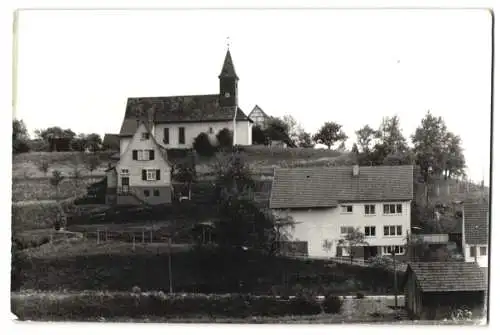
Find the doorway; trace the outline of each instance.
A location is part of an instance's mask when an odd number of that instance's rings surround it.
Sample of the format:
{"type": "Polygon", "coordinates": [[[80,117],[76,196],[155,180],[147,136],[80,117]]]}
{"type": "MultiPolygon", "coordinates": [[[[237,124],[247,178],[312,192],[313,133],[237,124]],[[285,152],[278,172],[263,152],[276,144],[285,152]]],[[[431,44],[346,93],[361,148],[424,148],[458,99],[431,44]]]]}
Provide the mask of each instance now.
{"type": "Polygon", "coordinates": [[[125,177],[121,177],[122,193],[126,193],[125,194],[129,193],[129,179],[128,175],[127,177],[123,176],[125,177]]]}
{"type": "Polygon", "coordinates": [[[378,256],[377,255],[377,247],[375,246],[365,246],[364,249],[364,259],[366,260],[372,257],[378,256]]]}

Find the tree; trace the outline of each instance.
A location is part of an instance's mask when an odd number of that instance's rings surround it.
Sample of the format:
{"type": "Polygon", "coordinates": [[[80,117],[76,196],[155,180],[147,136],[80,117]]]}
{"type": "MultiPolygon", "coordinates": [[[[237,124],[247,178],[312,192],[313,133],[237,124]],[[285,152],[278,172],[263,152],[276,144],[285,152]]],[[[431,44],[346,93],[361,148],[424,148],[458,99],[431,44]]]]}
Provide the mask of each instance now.
{"type": "Polygon", "coordinates": [[[74,182],[75,187],[79,187],[79,183],[82,178],[82,174],[80,170],[80,166],[82,165],[83,161],[83,159],[79,156],[78,156],[73,160],[72,176],[71,176],[74,182]]]}
{"type": "Polygon", "coordinates": [[[363,232],[362,233],[358,227],[354,230],[350,231],[346,234],[344,238],[338,240],[337,246],[343,248],[347,248],[350,259],[352,264],[354,258],[355,252],[357,247],[368,245],[368,244],[365,240],[365,236],[363,232]]]}
{"type": "Polygon", "coordinates": [[[268,145],[265,132],[258,126],[253,126],[252,129],[252,144],[264,145],[268,145]]]}
{"type": "Polygon", "coordinates": [[[298,139],[298,146],[304,148],[313,148],[314,146],[314,145],[311,134],[307,132],[303,131],[299,134],[298,139]]]}
{"type": "Polygon", "coordinates": [[[25,123],[21,120],[14,119],[13,122],[12,145],[13,154],[23,153],[30,151],[29,143],[29,137],[27,129],[25,123]]]}
{"type": "Polygon", "coordinates": [[[37,161],[37,166],[40,171],[44,173],[45,177],[47,175],[49,168],[49,161],[46,159],[41,159],[37,161]]]}
{"type": "Polygon", "coordinates": [[[191,192],[192,184],[196,181],[197,177],[196,170],[196,166],[193,155],[192,157],[184,163],[175,165],[173,171],[172,175],[172,179],[182,183],[187,186],[188,192],[188,198],[191,199],[191,192]]]}
{"type": "Polygon", "coordinates": [[[299,139],[300,135],[305,131],[301,125],[293,116],[289,115],[284,115],[281,119],[283,122],[287,127],[287,131],[286,133],[293,143],[297,145],[299,143],[299,139]]]}
{"type": "Polygon", "coordinates": [[[51,176],[50,181],[51,185],[55,187],[56,191],[56,199],[59,199],[59,186],[60,182],[64,179],[64,177],[61,172],[62,171],[57,170],[54,170],[52,173],[52,178],[51,176]]]}
{"type": "Polygon", "coordinates": [[[228,154],[218,153],[216,156],[211,166],[213,172],[216,178],[216,196],[219,201],[226,201],[231,198],[245,196],[254,189],[255,183],[252,177],[252,173],[249,167],[246,163],[244,155],[236,150],[228,154]]]}
{"type": "Polygon", "coordinates": [[[444,156],[445,145],[448,134],[446,124],[442,118],[433,116],[429,111],[422,120],[420,125],[411,137],[414,147],[415,159],[417,164],[420,168],[420,172],[426,184],[430,183],[430,178],[434,175],[440,175],[443,171],[444,166],[443,162],[445,161],[444,156]]]}
{"type": "Polygon", "coordinates": [[[281,141],[285,141],[289,139],[289,125],[279,118],[271,117],[268,121],[267,126],[264,130],[264,134],[266,139],[266,144],[268,144],[269,140],[281,141]]]}
{"type": "Polygon", "coordinates": [[[208,157],[212,156],[215,152],[216,148],[212,145],[208,136],[206,133],[201,133],[194,139],[193,146],[193,147],[197,153],[201,156],[205,156],[208,157]]]}
{"type": "Polygon", "coordinates": [[[459,135],[456,135],[451,132],[447,132],[444,139],[443,164],[444,176],[445,180],[453,176],[458,177],[464,175],[466,166],[465,159],[461,145],[461,139],[459,135]]]}
{"type": "Polygon", "coordinates": [[[342,126],[334,122],[326,122],[314,136],[313,139],[316,143],[326,145],[330,151],[330,149],[336,142],[348,140],[348,136],[342,131],[342,126]]]}
{"type": "Polygon", "coordinates": [[[227,128],[223,128],[216,136],[219,146],[226,149],[232,147],[233,143],[233,133],[227,128]]]}
{"type": "Polygon", "coordinates": [[[364,127],[356,131],[355,133],[357,137],[357,143],[362,152],[366,153],[370,152],[371,148],[372,148],[372,144],[375,140],[377,133],[377,131],[376,131],[368,125],[365,125],[364,127]]]}
{"type": "Polygon", "coordinates": [[[100,164],[100,160],[97,154],[92,154],[88,156],[85,163],[86,163],[86,166],[92,176],[92,172],[96,170],[98,168],[100,164]]]}
{"type": "Polygon", "coordinates": [[[85,136],[85,148],[89,149],[90,151],[95,152],[101,149],[102,145],[102,139],[100,135],[95,133],[92,133],[85,136]]]}
{"type": "Polygon", "coordinates": [[[76,135],[71,129],[63,129],[59,127],[50,127],[46,129],[39,129],[34,132],[38,139],[44,140],[49,146],[51,151],[56,150],[62,151],[63,150],[71,150],[71,143],[76,135]]]}
{"type": "Polygon", "coordinates": [[[375,134],[375,138],[379,140],[379,142],[387,146],[391,152],[405,152],[409,150],[409,148],[406,139],[402,133],[399,117],[396,114],[395,116],[383,119],[382,123],[379,129],[375,134]]]}

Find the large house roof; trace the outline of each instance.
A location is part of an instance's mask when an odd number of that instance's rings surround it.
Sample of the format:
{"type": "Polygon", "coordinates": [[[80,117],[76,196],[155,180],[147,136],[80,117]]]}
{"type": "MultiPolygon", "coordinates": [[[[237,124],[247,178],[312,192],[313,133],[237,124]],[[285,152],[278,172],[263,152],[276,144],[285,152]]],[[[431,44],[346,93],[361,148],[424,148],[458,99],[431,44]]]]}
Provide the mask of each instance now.
{"type": "MultiPolygon", "coordinates": [[[[234,117],[234,107],[221,107],[219,104],[219,94],[213,94],[209,95],[201,95],[181,96],[128,98],[125,115],[120,132],[120,136],[132,136],[137,128],[138,123],[142,121],[146,122],[150,113],[154,123],[170,123],[201,122],[232,121],[234,117]]],[[[238,106],[236,120],[239,121],[251,121],[238,106]]]]}
{"type": "Polygon", "coordinates": [[[487,201],[474,203],[472,202],[464,202],[463,207],[463,218],[464,226],[463,231],[465,239],[465,243],[471,245],[488,244],[489,214],[489,204],[487,201]]]}
{"type": "Polygon", "coordinates": [[[410,164],[406,166],[371,166],[359,167],[359,175],[353,176],[353,166],[323,167],[299,168],[279,168],[275,170],[270,203],[270,208],[302,208],[335,207],[339,202],[362,201],[382,201],[409,200],[413,199],[413,168],[410,164]]]}
{"type": "Polygon", "coordinates": [[[449,261],[447,262],[424,262],[408,263],[407,273],[412,270],[415,274],[420,288],[423,292],[439,292],[462,291],[486,291],[487,281],[483,272],[476,263],[470,263],[458,261],[449,261]]]}

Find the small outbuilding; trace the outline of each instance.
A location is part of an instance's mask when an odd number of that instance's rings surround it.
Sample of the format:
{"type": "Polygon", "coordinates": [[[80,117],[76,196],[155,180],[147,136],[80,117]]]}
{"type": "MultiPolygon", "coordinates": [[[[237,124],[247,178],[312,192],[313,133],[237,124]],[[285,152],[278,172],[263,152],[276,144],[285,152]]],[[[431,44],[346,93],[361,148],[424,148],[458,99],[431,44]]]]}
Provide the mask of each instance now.
{"type": "Polygon", "coordinates": [[[485,305],[487,290],[487,281],[483,272],[476,263],[470,263],[455,261],[450,261],[446,262],[418,262],[409,264],[403,280],[405,295],[405,306],[408,311],[409,316],[415,319],[432,320],[439,320],[449,317],[451,311],[465,307],[475,315],[481,315],[485,309],[485,305]]]}

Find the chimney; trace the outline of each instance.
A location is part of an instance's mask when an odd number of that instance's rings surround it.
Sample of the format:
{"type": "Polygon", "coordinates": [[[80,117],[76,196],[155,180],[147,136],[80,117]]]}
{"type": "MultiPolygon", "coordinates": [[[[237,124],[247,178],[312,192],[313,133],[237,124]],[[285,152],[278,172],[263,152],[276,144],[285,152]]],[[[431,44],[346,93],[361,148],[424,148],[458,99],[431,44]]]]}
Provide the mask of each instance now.
{"type": "Polygon", "coordinates": [[[353,165],[353,176],[358,176],[359,174],[359,165],[357,164],[355,165],[353,165]]]}
{"type": "Polygon", "coordinates": [[[150,131],[152,136],[154,137],[154,117],[155,111],[154,107],[152,107],[148,109],[147,113],[147,117],[148,123],[147,123],[149,131],[150,131]]]}

